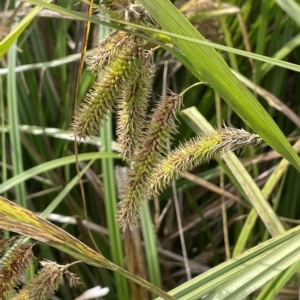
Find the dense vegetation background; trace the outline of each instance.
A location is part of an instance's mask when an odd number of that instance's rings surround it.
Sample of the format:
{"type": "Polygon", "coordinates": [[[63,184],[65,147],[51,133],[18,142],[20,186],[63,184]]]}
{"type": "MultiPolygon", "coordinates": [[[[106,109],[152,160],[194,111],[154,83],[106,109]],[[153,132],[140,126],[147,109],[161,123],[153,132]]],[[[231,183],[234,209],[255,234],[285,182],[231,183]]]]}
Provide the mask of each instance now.
{"type": "MultiPolygon", "coordinates": [[[[85,24],[82,20],[57,14],[45,9],[40,12],[18,39],[16,44],[1,58],[0,81],[1,143],[1,195],[37,213],[41,213],[48,207],[48,219],[95,250],[95,243],[106,258],[167,291],[272,237],[264,222],[250,214],[252,206],[243,186],[221,160],[201,165],[191,173],[187,173],[160,196],[148,203],[142,213],[141,230],[122,234],[115,219],[117,196],[126,175],[125,163],[118,154],[119,146],[116,142],[116,117],[114,112],[104,125],[101,136],[78,145],[79,160],[78,167],[80,171],[92,160],[82,179],[85,196],[85,205],[77,177],[74,155],[74,139],[69,129],[74,109],[78,69],[85,24]],[[107,157],[98,154],[102,152],[113,154],[107,157]],[[88,227],[85,221],[85,207],[88,218],[88,227]],[[94,243],[87,231],[91,231],[94,243]]],[[[245,50],[298,65],[300,60],[299,35],[300,18],[274,1],[235,0],[223,2],[218,9],[218,1],[174,1],[176,5],[207,40],[239,50],[245,50]]],[[[299,136],[300,72],[267,63],[229,52],[218,50],[223,58],[255,96],[293,145],[299,136]]],[[[299,223],[300,212],[299,193],[299,173],[295,168],[283,163],[280,155],[264,143],[255,149],[247,149],[239,158],[276,214],[284,232],[299,223]]],[[[172,148],[190,138],[200,131],[200,114],[213,126],[218,126],[223,120],[231,123],[236,127],[251,130],[231,108],[207,85],[197,85],[184,94],[184,110],[178,116],[178,132],[172,141],[172,148]]],[[[77,290],[63,285],[56,294],[59,299],[73,299],[88,289],[100,285],[111,289],[104,299],[147,299],[151,296],[116,273],[83,264],[78,264],[71,268],[83,283],[77,290]]],[[[178,94],[199,80],[185,66],[162,48],[156,51],[154,58],[157,69],[150,101],[151,106],[170,89],[178,94]]],[[[298,299],[299,288],[298,263],[278,285],[273,283],[267,294],[262,295],[260,299],[298,299]]],[[[25,2],[16,11],[13,1],[0,1],[0,36],[4,38],[32,6],[25,2]]],[[[71,256],[40,242],[34,249],[35,256],[66,264],[74,260],[71,256]]],[[[88,41],[88,53],[109,31],[108,27],[92,23],[88,41]]],[[[95,78],[84,67],[79,87],[79,101],[81,101],[95,78]]],[[[77,1],[59,0],[58,6],[85,13],[86,5],[77,1]]],[[[299,9],[299,2],[286,1],[299,9]]],[[[98,17],[96,8],[93,15],[98,17]]]]}

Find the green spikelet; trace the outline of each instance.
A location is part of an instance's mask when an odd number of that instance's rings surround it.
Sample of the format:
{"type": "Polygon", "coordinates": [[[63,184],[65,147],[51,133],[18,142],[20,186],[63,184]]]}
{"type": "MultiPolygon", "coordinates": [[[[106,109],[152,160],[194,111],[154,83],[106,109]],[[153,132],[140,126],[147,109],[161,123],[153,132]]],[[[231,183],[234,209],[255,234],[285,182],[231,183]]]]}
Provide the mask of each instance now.
{"type": "Polygon", "coordinates": [[[142,204],[145,199],[147,183],[155,165],[166,151],[167,144],[167,140],[171,137],[171,133],[175,132],[176,128],[174,120],[174,116],[179,109],[182,102],[182,97],[176,94],[172,93],[160,102],[153,111],[152,117],[144,136],[144,138],[140,146],[135,153],[135,159],[132,164],[132,168],[128,171],[128,177],[122,199],[119,206],[119,213],[118,220],[124,231],[127,227],[132,227],[137,225],[138,215],[142,204]]]}
{"type": "Polygon", "coordinates": [[[130,39],[131,37],[130,35],[124,32],[120,31],[113,31],[109,36],[100,42],[94,52],[87,60],[87,69],[96,76],[97,74],[112,61],[117,57],[118,53],[130,39]]]}
{"type": "Polygon", "coordinates": [[[213,132],[206,134],[200,135],[173,151],[168,157],[161,160],[156,165],[149,181],[150,183],[147,188],[148,194],[147,199],[151,198],[154,195],[159,193],[172,183],[172,181],[180,178],[184,172],[192,170],[195,167],[216,157],[220,157],[226,153],[233,151],[242,151],[247,145],[257,145],[261,142],[261,138],[255,134],[251,134],[242,129],[236,129],[231,126],[228,127],[220,128],[213,132]]]}
{"type": "Polygon", "coordinates": [[[13,289],[21,275],[23,275],[31,261],[32,261],[34,257],[31,250],[34,244],[23,244],[17,241],[5,254],[0,261],[0,299],[12,299],[13,289]]]}
{"type": "Polygon", "coordinates": [[[123,156],[126,161],[129,162],[133,159],[134,151],[141,142],[142,134],[144,132],[145,126],[147,103],[148,98],[151,91],[153,79],[156,70],[152,60],[153,59],[153,55],[152,51],[144,51],[144,57],[139,71],[134,81],[132,79],[132,85],[128,85],[122,92],[119,102],[117,111],[118,115],[117,126],[118,141],[120,144],[123,156]]]}
{"type": "Polygon", "coordinates": [[[141,63],[140,54],[143,50],[142,46],[144,42],[140,39],[135,37],[130,37],[120,48],[120,50],[116,52],[116,57],[108,63],[106,67],[98,74],[98,79],[87,94],[85,99],[76,112],[71,125],[71,129],[78,138],[86,139],[87,136],[95,135],[99,135],[101,123],[105,118],[109,110],[113,110],[117,99],[120,95],[122,91],[128,84],[130,85],[132,80],[138,71],[141,63]]]}

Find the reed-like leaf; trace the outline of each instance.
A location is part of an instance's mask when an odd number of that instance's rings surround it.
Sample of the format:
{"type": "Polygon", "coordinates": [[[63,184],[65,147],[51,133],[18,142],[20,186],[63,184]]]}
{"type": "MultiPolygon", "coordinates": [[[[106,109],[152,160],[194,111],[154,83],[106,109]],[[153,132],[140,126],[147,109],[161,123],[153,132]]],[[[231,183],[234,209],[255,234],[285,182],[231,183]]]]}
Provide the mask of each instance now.
{"type": "Polygon", "coordinates": [[[1,208],[0,215],[0,229],[9,230],[35,239],[46,243],[62,251],[67,253],[80,260],[88,264],[99,267],[104,267],[113,270],[134,281],[146,288],[150,291],[159,295],[164,299],[173,300],[175,299],[157,287],[143,279],[140,278],[113,264],[102,255],[96,252],[63,230],[52,224],[26,209],[0,196],[0,204],[1,208]]]}
{"type": "MultiPolygon", "coordinates": [[[[300,159],[291,146],[284,135],[269,115],[254,97],[237,79],[232,73],[222,58],[215,50],[190,42],[184,41],[179,38],[172,37],[172,41],[183,53],[190,62],[193,63],[198,78],[203,77],[220,95],[228,104],[241,118],[247,124],[269,144],[274,149],[284,157],[300,172],[300,159]]],[[[163,30],[203,41],[204,39],[201,35],[176,8],[172,3],[167,0],[155,0],[151,1],[145,0],[139,0],[162,28],[163,30]]]]}

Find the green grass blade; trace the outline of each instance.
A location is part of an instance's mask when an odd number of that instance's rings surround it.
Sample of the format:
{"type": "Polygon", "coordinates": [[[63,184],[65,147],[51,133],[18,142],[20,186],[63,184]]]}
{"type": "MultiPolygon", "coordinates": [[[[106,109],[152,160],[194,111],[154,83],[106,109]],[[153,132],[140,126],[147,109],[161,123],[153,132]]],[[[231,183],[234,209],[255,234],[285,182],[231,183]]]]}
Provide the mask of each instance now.
{"type": "MultiPolygon", "coordinates": [[[[251,93],[244,87],[232,73],[224,61],[217,52],[213,49],[199,45],[176,38],[172,38],[173,43],[180,49],[189,61],[193,62],[195,69],[220,95],[227,103],[243,120],[247,124],[267,142],[270,146],[284,157],[300,172],[300,159],[289,143],[284,135],[273,120],[251,93]]],[[[201,35],[175,7],[170,1],[156,0],[149,1],[145,0],[140,1],[162,27],[164,31],[168,31],[185,36],[201,40],[205,39],[201,35]]]]}
{"type": "Polygon", "coordinates": [[[284,243],[266,255],[261,257],[261,260],[247,267],[242,271],[232,277],[215,291],[207,296],[206,300],[219,299],[233,300],[232,299],[238,300],[243,299],[276,275],[300,259],[300,243],[299,234],[291,239],[288,243],[284,243]]]}
{"type": "MultiPolygon", "coordinates": [[[[299,127],[300,127],[300,120],[299,116],[295,113],[293,109],[290,108],[282,102],[282,101],[266,90],[256,85],[251,81],[239,73],[238,73],[233,70],[233,72],[242,83],[250,89],[254,91],[259,95],[263,97],[268,103],[270,106],[274,107],[279,111],[284,114],[299,127]]],[[[299,36],[299,43],[300,41],[300,34],[299,36]]]]}
{"type": "MultiPolygon", "coordinates": [[[[48,206],[47,208],[43,210],[43,211],[40,215],[41,218],[45,218],[46,219],[57,207],[63,200],[71,190],[79,181],[79,177],[77,174],[63,189],[48,206]]],[[[80,173],[80,179],[90,167],[93,163],[95,159],[93,159],[86,165],[80,173]]]]}
{"type": "MultiPolygon", "coordinates": [[[[266,0],[261,2],[261,11],[259,21],[259,25],[257,37],[256,46],[255,52],[259,54],[263,54],[265,49],[266,40],[266,34],[268,23],[269,5],[270,1],[266,0]]],[[[255,65],[257,80],[257,84],[259,84],[261,76],[261,66],[262,62],[256,60],[255,65]]]]}
{"type": "MultiPolygon", "coordinates": [[[[76,54],[69,55],[62,58],[53,60],[54,61],[49,61],[24,65],[16,66],[15,68],[15,72],[18,73],[26,71],[43,69],[44,68],[51,68],[56,67],[77,61],[79,60],[81,55],[80,53],[76,53],[76,54]]],[[[8,74],[8,68],[1,68],[0,71],[0,75],[4,75],[8,74]]],[[[87,57],[88,56],[92,54],[92,50],[90,50],[86,52],[87,57]]]]}
{"type": "Polygon", "coordinates": [[[273,300],[275,297],[296,272],[299,270],[300,266],[300,260],[292,265],[287,269],[283,272],[274,278],[265,285],[263,289],[256,298],[256,300],[273,300]]]}
{"type": "MultiPolygon", "coordinates": [[[[228,28],[227,21],[226,23],[226,18],[222,17],[220,19],[221,27],[223,31],[224,35],[224,39],[225,43],[228,47],[233,48],[232,36],[228,28]]],[[[236,71],[239,72],[239,69],[236,56],[232,53],[228,53],[231,67],[236,71]]],[[[221,1],[219,0],[217,2],[219,9],[221,6],[221,1]]]]}
{"type": "MultiPolygon", "coordinates": [[[[1,158],[2,166],[1,170],[2,176],[2,180],[4,183],[7,179],[7,162],[6,143],[6,139],[5,134],[3,131],[1,134],[1,141],[2,149],[1,158]]],[[[1,122],[1,126],[4,127],[5,121],[4,105],[3,92],[3,87],[2,76],[0,76],[0,102],[1,122]]],[[[7,196],[5,192],[3,195],[3,196],[7,196]]]]}
{"type": "MultiPolygon", "coordinates": [[[[8,106],[9,128],[9,133],[11,149],[10,149],[12,161],[13,171],[13,175],[15,176],[23,172],[23,162],[21,146],[21,142],[20,133],[18,129],[19,124],[18,113],[18,101],[16,77],[16,73],[13,71],[16,65],[17,55],[16,44],[13,44],[10,48],[8,52],[8,66],[9,72],[7,76],[7,98],[8,106]]],[[[24,207],[27,207],[25,185],[23,181],[19,185],[15,186],[16,192],[16,200],[18,204],[24,207]]]]}
{"type": "Polygon", "coordinates": [[[160,273],[159,262],[156,244],[154,231],[148,201],[142,207],[140,216],[141,220],[141,228],[144,241],[144,247],[146,256],[149,278],[151,283],[158,287],[162,287],[161,275],[160,273]]]}
{"type": "MultiPolygon", "coordinates": [[[[117,200],[115,180],[114,167],[114,163],[113,158],[103,158],[101,161],[103,176],[103,181],[105,198],[105,202],[106,216],[110,238],[111,250],[112,261],[120,267],[124,268],[124,257],[121,238],[120,229],[118,223],[116,219],[117,211],[117,200]]],[[[102,143],[104,151],[111,152],[112,136],[112,119],[111,114],[104,123],[101,131],[101,135],[102,143]]],[[[122,294],[122,299],[130,299],[128,287],[126,279],[118,273],[115,273],[117,290],[120,297],[122,294]]]]}
{"type": "MultiPolygon", "coordinates": [[[[250,212],[239,235],[238,239],[234,248],[233,255],[234,256],[241,253],[244,249],[247,241],[249,238],[258,216],[254,209],[250,211],[250,212]]],[[[262,194],[265,199],[269,198],[271,194],[278,184],[281,177],[285,174],[290,164],[284,159],[281,161],[273,172],[264,186],[262,190],[262,194]]],[[[300,145],[300,140],[295,144],[294,148],[298,150],[300,145]]]]}
{"type": "MultiPolygon", "coordinates": [[[[47,162],[27,170],[11,178],[5,182],[0,185],[0,194],[4,193],[4,192],[26,180],[31,178],[41,173],[46,172],[53,169],[70,164],[76,163],[76,159],[75,155],[69,155],[71,156],[64,157],[47,162]]],[[[100,159],[104,157],[116,158],[120,158],[120,156],[116,154],[112,153],[107,153],[91,152],[93,153],[78,154],[78,161],[82,161],[94,159],[100,159]]]]}
{"type": "Polygon", "coordinates": [[[232,253],[232,257],[234,257],[239,254],[243,252],[245,248],[247,242],[252,233],[253,228],[256,223],[257,219],[258,219],[258,215],[255,209],[251,209],[243,226],[241,231],[240,232],[233,251],[232,253]]]}
{"type": "MultiPolygon", "coordinates": [[[[192,279],[169,292],[169,294],[182,300],[194,300],[199,299],[210,292],[212,292],[218,287],[227,282],[231,275],[238,275],[241,271],[246,269],[254,263],[257,263],[260,259],[260,264],[263,264],[266,256],[273,253],[281,246],[284,246],[280,255],[289,257],[291,258],[293,251],[288,247],[291,240],[296,244],[300,243],[299,239],[300,231],[300,226],[298,226],[280,236],[274,238],[250,249],[240,255],[225,262],[192,279]]],[[[157,298],[156,300],[161,300],[161,298],[157,298]]]]}
{"type": "MultiPolygon", "coordinates": [[[[36,7],[32,9],[30,13],[29,13],[19,22],[17,26],[13,28],[11,32],[0,42],[0,58],[1,58],[16,40],[20,35],[33,20],[41,9],[43,8],[41,7],[36,7]]],[[[52,1],[50,0],[42,0],[45,2],[49,3],[52,1]]]]}
{"type": "MultiPolygon", "coordinates": [[[[295,36],[288,42],[279,50],[273,55],[273,58],[280,60],[283,59],[289,55],[294,49],[300,45],[300,34],[299,34],[295,36]]],[[[274,65],[266,63],[263,63],[261,67],[261,77],[264,77],[270,71],[274,68],[274,65]]]]}
{"type": "MultiPolygon", "coordinates": [[[[19,125],[18,129],[19,131],[33,135],[47,135],[47,136],[70,141],[74,141],[75,137],[71,131],[64,130],[57,128],[45,127],[29,125],[19,125]]],[[[85,144],[94,145],[100,148],[102,144],[101,145],[101,141],[99,137],[92,136],[91,138],[86,138],[85,142],[82,140],[85,144]]],[[[114,141],[112,141],[112,145],[111,146],[113,151],[115,151],[120,152],[121,150],[119,144],[114,141]]],[[[8,132],[9,127],[8,126],[4,124],[0,126],[0,132],[4,133],[8,132]]]]}
{"type": "MultiPolygon", "coordinates": [[[[112,22],[107,22],[96,18],[90,17],[78,12],[66,9],[62,7],[48,3],[40,2],[40,0],[26,0],[26,2],[36,5],[39,5],[46,8],[62,14],[76,18],[79,20],[88,21],[97,24],[110,27],[116,29],[125,31],[130,33],[135,34],[158,44],[167,49],[171,48],[163,44],[170,42],[170,37],[176,38],[180,40],[209,47],[243,56],[285,68],[299,72],[300,72],[300,66],[289,62],[280,61],[280,60],[258,54],[237,49],[199,39],[199,34],[197,38],[192,38],[188,36],[176,33],[172,30],[168,31],[156,29],[135,24],[130,24],[126,22],[119,20],[110,19],[112,22]],[[124,27],[119,24],[125,25],[125,26],[129,24],[132,28],[137,28],[149,33],[153,33],[153,36],[157,37],[157,40],[147,35],[141,34],[124,27]],[[166,43],[162,44],[161,40],[166,43]]],[[[184,57],[181,53],[181,62],[185,65],[190,67],[194,64],[190,62],[188,55],[184,60],[184,57]]],[[[202,76],[199,72],[199,67],[195,67],[195,72],[192,73],[197,75],[198,78],[202,76]]],[[[173,54],[174,50],[169,52],[173,54]]]]}
{"type": "Polygon", "coordinates": [[[298,3],[293,0],[275,0],[275,2],[291,17],[299,26],[300,24],[300,7],[298,3]]]}

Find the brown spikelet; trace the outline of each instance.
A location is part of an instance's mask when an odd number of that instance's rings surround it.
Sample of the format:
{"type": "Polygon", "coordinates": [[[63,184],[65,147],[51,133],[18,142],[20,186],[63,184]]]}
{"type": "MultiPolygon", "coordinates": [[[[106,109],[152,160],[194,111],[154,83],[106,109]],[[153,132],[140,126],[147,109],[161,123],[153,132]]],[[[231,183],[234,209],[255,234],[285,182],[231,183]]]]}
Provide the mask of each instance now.
{"type": "Polygon", "coordinates": [[[13,236],[15,237],[12,237],[8,239],[6,239],[0,240],[0,257],[1,257],[5,254],[4,251],[4,250],[19,239],[19,237],[17,236],[13,236]]]}
{"type": "Polygon", "coordinates": [[[223,128],[218,128],[216,131],[200,135],[176,149],[167,157],[158,162],[154,170],[150,179],[150,183],[147,189],[148,193],[147,199],[151,198],[153,195],[157,194],[166,188],[172,181],[180,178],[183,172],[189,171],[196,167],[196,166],[208,161],[216,157],[220,157],[226,153],[233,151],[242,151],[246,146],[251,145],[256,146],[261,142],[261,138],[255,134],[251,134],[242,129],[236,129],[231,126],[225,127],[223,128]]]}
{"type": "Polygon", "coordinates": [[[65,273],[67,277],[71,286],[78,286],[79,282],[78,278],[73,274],[66,270],[64,266],[61,266],[53,262],[47,261],[41,261],[40,263],[42,267],[39,271],[35,278],[34,278],[25,285],[19,293],[15,296],[14,300],[25,300],[29,299],[34,300],[47,299],[55,293],[61,283],[62,285],[64,281],[63,276],[65,273]]]}
{"type": "Polygon", "coordinates": [[[162,156],[166,152],[167,142],[172,133],[176,131],[176,128],[174,120],[176,112],[178,111],[182,103],[182,97],[172,92],[169,96],[159,102],[153,111],[152,117],[145,134],[144,138],[136,152],[132,167],[129,171],[122,200],[119,205],[119,214],[118,218],[121,226],[124,230],[128,227],[132,227],[137,225],[139,211],[147,193],[145,189],[147,186],[147,182],[152,172],[153,168],[156,163],[162,156]]]}
{"type": "Polygon", "coordinates": [[[28,244],[24,244],[19,241],[17,241],[5,254],[0,261],[0,299],[10,299],[12,295],[13,288],[17,283],[21,275],[23,275],[27,268],[30,263],[34,258],[32,252],[32,248],[35,244],[34,243],[28,244]]]}
{"type": "Polygon", "coordinates": [[[155,67],[153,63],[153,55],[152,51],[144,51],[142,62],[140,69],[137,73],[135,80],[132,80],[132,84],[123,89],[119,102],[117,112],[118,113],[117,126],[118,141],[121,147],[123,157],[128,163],[133,159],[134,151],[141,142],[141,140],[145,127],[147,105],[147,101],[150,93],[155,72],[155,67]]]}
{"type": "MultiPolygon", "coordinates": [[[[196,28],[201,28],[201,34],[206,38],[216,42],[221,40],[223,36],[222,28],[221,23],[219,18],[211,18],[207,19],[198,17],[205,12],[212,12],[218,9],[218,5],[216,1],[208,0],[197,0],[199,1],[189,0],[191,1],[186,1],[180,10],[192,23],[196,28]]],[[[222,8],[229,8],[229,4],[223,3],[221,5],[222,8]]]]}
{"type": "Polygon", "coordinates": [[[208,0],[192,1],[194,0],[190,1],[187,1],[180,9],[181,12],[188,18],[194,17],[197,13],[205,11],[210,11],[218,8],[217,3],[214,2],[216,1],[208,0]]]}
{"type": "Polygon", "coordinates": [[[142,5],[137,2],[139,1],[131,0],[103,0],[101,3],[105,9],[109,11],[109,14],[116,18],[127,21],[128,22],[138,22],[139,24],[146,23],[151,23],[154,25],[156,25],[155,21],[152,18],[144,8],[142,5]]]}
{"type": "Polygon", "coordinates": [[[114,108],[117,99],[120,95],[122,90],[127,86],[136,75],[141,63],[140,54],[144,42],[140,39],[135,37],[130,37],[117,53],[115,58],[107,64],[107,66],[98,74],[98,79],[86,96],[85,100],[79,107],[75,113],[71,127],[74,134],[80,138],[85,138],[92,135],[99,135],[101,123],[105,118],[108,112],[114,108]]]}
{"type": "Polygon", "coordinates": [[[74,288],[78,287],[81,283],[80,279],[76,274],[72,273],[65,268],[64,273],[65,278],[68,280],[68,283],[70,287],[76,287],[74,288]]]}

